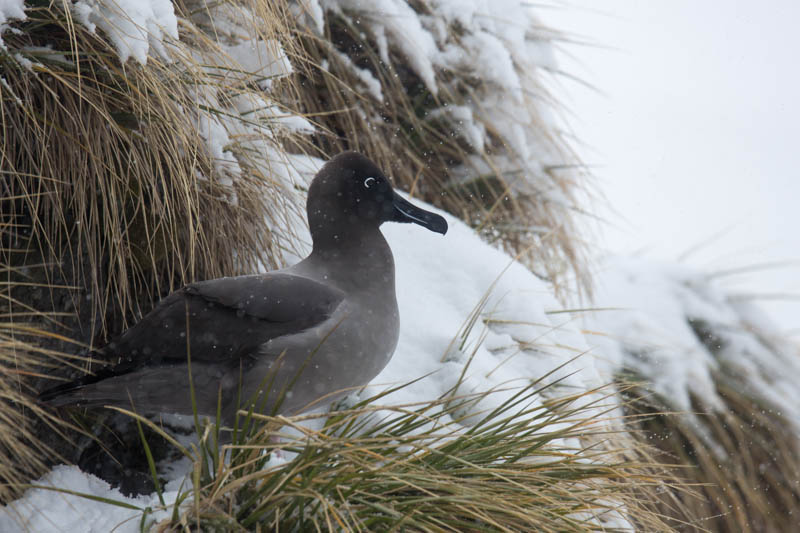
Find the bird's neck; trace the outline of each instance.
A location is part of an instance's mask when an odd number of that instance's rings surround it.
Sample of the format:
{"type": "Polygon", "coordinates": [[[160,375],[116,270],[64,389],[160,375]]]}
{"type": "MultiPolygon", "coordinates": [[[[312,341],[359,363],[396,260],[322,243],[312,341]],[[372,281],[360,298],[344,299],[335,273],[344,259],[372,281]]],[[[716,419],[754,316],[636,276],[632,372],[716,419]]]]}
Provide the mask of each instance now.
{"type": "Polygon", "coordinates": [[[390,247],[379,229],[375,227],[368,230],[362,229],[353,233],[344,231],[336,235],[327,235],[323,238],[315,237],[313,251],[303,262],[311,266],[313,271],[326,276],[322,281],[334,284],[347,291],[369,290],[374,287],[381,286],[394,291],[394,261],[390,247]]]}

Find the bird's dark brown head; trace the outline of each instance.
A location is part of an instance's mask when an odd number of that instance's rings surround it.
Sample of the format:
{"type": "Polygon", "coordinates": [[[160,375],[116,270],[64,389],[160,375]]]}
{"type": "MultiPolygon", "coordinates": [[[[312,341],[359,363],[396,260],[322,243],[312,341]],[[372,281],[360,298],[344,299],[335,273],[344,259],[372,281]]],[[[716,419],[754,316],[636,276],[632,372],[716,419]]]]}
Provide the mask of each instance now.
{"type": "Polygon", "coordinates": [[[447,223],[443,217],[416,207],[395,193],[387,177],[370,159],[356,152],[348,151],[338,155],[325,164],[315,177],[309,189],[307,207],[310,229],[314,239],[333,232],[339,236],[363,228],[376,228],[387,221],[416,223],[432,231],[445,234],[447,230],[447,223]]]}

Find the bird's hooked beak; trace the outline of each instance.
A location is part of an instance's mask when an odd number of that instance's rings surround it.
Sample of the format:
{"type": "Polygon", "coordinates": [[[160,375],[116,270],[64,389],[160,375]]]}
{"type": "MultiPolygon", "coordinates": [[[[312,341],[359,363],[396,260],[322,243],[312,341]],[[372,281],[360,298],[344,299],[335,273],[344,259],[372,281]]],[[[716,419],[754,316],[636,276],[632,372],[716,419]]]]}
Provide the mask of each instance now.
{"type": "Polygon", "coordinates": [[[393,208],[393,214],[392,221],[406,223],[415,223],[437,233],[446,234],[448,227],[446,220],[441,216],[431,212],[422,209],[409,202],[393,191],[393,198],[392,202],[393,208]]]}

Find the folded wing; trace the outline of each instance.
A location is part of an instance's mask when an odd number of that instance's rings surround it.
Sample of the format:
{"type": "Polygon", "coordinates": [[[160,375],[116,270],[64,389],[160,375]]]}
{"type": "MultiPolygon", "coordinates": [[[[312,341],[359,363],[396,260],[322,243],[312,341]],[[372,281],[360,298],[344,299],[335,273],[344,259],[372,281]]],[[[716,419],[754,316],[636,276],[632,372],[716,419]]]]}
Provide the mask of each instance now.
{"type": "Polygon", "coordinates": [[[270,340],[281,336],[299,333],[322,323],[332,315],[345,298],[343,292],[304,277],[271,272],[270,274],[224,278],[190,284],[170,295],[159,303],[155,309],[117,339],[99,351],[103,358],[116,358],[119,362],[75,381],[46,390],[40,396],[41,400],[57,405],[81,404],[124,403],[133,384],[139,389],[135,396],[151,395],[152,399],[167,395],[171,380],[177,376],[188,376],[186,364],[190,355],[194,373],[214,380],[235,370],[249,367],[260,346],[270,340]]]}

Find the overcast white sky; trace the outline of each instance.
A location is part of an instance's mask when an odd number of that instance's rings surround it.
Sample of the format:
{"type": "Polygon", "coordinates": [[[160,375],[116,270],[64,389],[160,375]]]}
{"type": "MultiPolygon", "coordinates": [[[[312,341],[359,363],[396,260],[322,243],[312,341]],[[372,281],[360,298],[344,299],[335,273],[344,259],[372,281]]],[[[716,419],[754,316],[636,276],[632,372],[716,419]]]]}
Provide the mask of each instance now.
{"type": "Polygon", "coordinates": [[[576,135],[587,145],[579,149],[586,163],[592,164],[601,189],[618,214],[601,213],[613,223],[604,229],[607,249],[626,252],[644,250],[647,257],[673,259],[718,233],[726,232],[686,259],[686,263],[709,270],[722,270],[773,261],[794,261],[793,265],[725,278],[730,287],[743,292],[786,295],[787,299],[767,299],[762,302],[785,329],[800,337],[800,123],[800,0],[571,0],[565,8],[541,10],[545,23],[590,42],[591,46],[565,45],[571,59],[562,54],[562,68],[597,87],[602,94],[569,83],[566,104],[574,114],[571,123],[576,135]]]}

